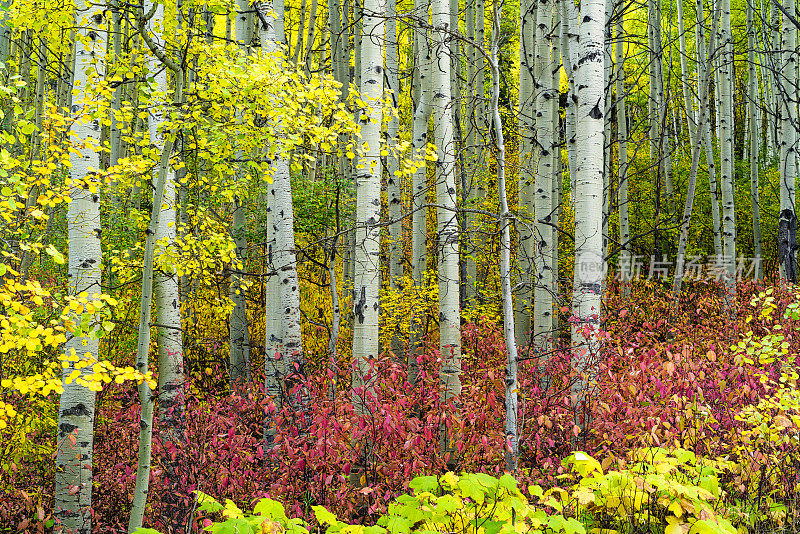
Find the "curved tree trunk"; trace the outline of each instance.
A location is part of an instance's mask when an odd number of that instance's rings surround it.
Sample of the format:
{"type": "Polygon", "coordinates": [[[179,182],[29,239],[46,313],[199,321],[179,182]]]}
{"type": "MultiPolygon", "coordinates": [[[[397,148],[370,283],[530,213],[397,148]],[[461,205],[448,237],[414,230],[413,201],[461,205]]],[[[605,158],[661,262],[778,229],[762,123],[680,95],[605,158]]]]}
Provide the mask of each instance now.
{"type": "Polygon", "coordinates": [[[518,365],[514,323],[513,300],[511,285],[511,238],[510,234],[511,216],[507,199],[505,176],[505,148],[502,121],[499,110],[500,78],[500,70],[498,56],[500,33],[500,13],[496,2],[493,6],[493,33],[490,64],[492,75],[491,115],[493,120],[497,168],[497,181],[499,206],[501,214],[500,222],[501,226],[500,268],[503,327],[507,356],[505,379],[505,453],[507,470],[516,476],[519,457],[519,442],[517,418],[518,414],[518,365]]]}

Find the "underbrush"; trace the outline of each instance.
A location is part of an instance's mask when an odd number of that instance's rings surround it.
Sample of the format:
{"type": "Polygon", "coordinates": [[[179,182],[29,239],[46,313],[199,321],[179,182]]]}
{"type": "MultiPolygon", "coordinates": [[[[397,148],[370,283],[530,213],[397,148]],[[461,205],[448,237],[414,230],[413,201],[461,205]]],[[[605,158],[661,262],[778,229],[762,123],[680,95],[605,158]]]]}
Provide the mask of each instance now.
{"type": "MultiPolygon", "coordinates": [[[[309,368],[317,370],[303,389],[309,407],[302,415],[267,402],[258,383],[235,393],[223,388],[225,371],[211,363],[187,380],[186,446],[164,448],[154,432],[153,467],[146,525],[167,532],[177,516],[193,521],[195,528],[225,519],[198,503],[198,495],[206,495],[248,511],[267,498],[281,503],[286,517],[299,518],[296,527],[379,525],[403,506],[434,512],[446,494],[462,500],[441,505],[459,511],[465,526],[483,512],[467,510],[476,503],[477,495],[458,495],[453,486],[480,474],[482,492],[498,481],[508,493],[507,513],[512,513],[514,531],[581,532],[576,525],[601,534],[648,531],[686,534],[699,520],[723,529],[707,532],[773,530],[796,524],[800,446],[800,397],[796,392],[795,356],[799,352],[797,299],[791,289],[740,287],[740,299],[730,311],[713,287],[696,287],[676,306],[658,286],[638,286],[629,299],[609,290],[605,313],[603,353],[597,355],[590,430],[582,433],[576,426],[570,395],[569,353],[563,347],[545,361],[528,359],[520,365],[520,469],[516,477],[522,498],[504,476],[503,389],[505,350],[500,325],[491,319],[481,318],[463,327],[462,405],[442,405],[439,394],[437,352],[431,339],[419,361],[421,374],[415,387],[408,386],[405,366],[389,354],[373,363],[371,394],[355,392],[367,415],[354,412],[347,361],[340,360],[337,373],[327,370],[327,354],[308,354],[309,368]],[[265,415],[277,410],[276,438],[270,444],[263,441],[265,415]],[[453,454],[441,455],[442,428],[453,438],[453,454]],[[415,488],[419,476],[428,476],[433,489],[415,488]],[[540,389],[542,373],[549,376],[547,391],[540,389]],[[334,398],[328,393],[334,379],[339,387],[334,398]],[[320,517],[320,506],[338,518],[320,517]],[[166,468],[176,463],[183,466],[175,473],[166,468]]],[[[0,480],[0,524],[15,531],[46,531],[52,503],[54,419],[36,416],[57,409],[57,396],[37,400],[5,397],[18,411],[0,435],[5,452],[0,480]]],[[[134,484],[138,438],[138,400],[133,386],[110,384],[99,396],[94,455],[94,523],[96,532],[125,532],[134,484]]],[[[413,517],[409,529],[459,531],[434,519],[413,517]]],[[[488,517],[485,534],[508,530],[508,517],[488,517]]],[[[272,528],[292,529],[276,517],[272,528]]]]}

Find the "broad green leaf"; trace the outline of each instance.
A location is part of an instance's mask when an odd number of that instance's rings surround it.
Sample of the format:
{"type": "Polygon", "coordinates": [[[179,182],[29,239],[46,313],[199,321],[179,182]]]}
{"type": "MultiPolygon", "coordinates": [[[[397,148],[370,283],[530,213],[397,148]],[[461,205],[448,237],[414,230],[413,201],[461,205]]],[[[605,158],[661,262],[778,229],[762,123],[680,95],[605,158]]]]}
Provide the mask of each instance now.
{"type": "Polygon", "coordinates": [[[278,520],[279,519],[286,519],[286,516],[284,506],[279,502],[275,500],[267,498],[263,498],[258,502],[254,508],[254,513],[263,516],[278,520]]]}
{"type": "Polygon", "coordinates": [[[397,516],[390,516],[386,526],[389,532],[393,534],[409,534],[414,523],[403,517],[397,516]]]}
{"type": "Polygon", "coordinates": [[[338,521],[336,515],[326,509],[325,507],[316,505],[317,506],[312,506],[313,511],[318,522],[322,524],[335,525],[338,521]]]}
{"type": "Polygon", "coordinates": [[[438,479],[434,476],[420,476],[415,478],[409,483],[409,487],[415,491],[415,493],[429,492],[433,492],[440,487],[439,486],[438,479]]]}
{"type": "Polygon", "coordinates": [[[481,487],[474,477],[469,477],[465,476],[459,480],[458,487],[464,497],[469,498],[479,504],[484,504],[486,492],[483,487],[481,487]]]}
{"type": "Polygon", "coordinates": [[[212,497],[198,490],[196,490],[197,499],[199,504],[200,505],[198,509],[202,511],[206,511],[211,513],[215,513],[220,511],[225,507],[221,504],[212,497]]]}

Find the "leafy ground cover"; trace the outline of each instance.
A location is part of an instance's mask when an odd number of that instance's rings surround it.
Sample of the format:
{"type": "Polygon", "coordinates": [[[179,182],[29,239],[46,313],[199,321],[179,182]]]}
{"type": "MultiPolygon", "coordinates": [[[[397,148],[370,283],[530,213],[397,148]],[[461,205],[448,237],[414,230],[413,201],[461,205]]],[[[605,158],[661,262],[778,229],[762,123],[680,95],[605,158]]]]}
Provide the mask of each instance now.
{"type": "MultiPolygon", "coordinates": [[[[177,509],[191,507],[196,529],[240,518],[264,532],[326,527],[331,533],[376,526],[366,533],[419,531],[456,532],[479,526],[488,534],[511,531],[586,532],[725,532],[787,527],[796,524],[797,477],[800,472],[800,395],[796,390],[800,302],[791,288],[741,287],[734,310],[711,286],[698,286],[676,303],[659,286],[640,286],[628,298],[609,290],[602,354],[598,354],[590,429],[581,433],[571,409],[569,353],[563,350],[544,361],[527,359],[521,363],[520,413],[522,462],[513,484],[504,472],[503,399],[504,344],[497,322],[482,317],[464,328],[465,359],[461,405],[442,405],[439,395],[436,351],[431,344],[420,358],[420,379],[413,389],[406,381],[405,365],[388,353],[373,367],[374,395],[361,395],[367,415],[355,413],[344,356],[334,372],[322,353],[310,359],[317,366],[304,390],[309,407],[302,418],[287,409],[277,414],[276,436],[271,444],[264,441],[264,417],[276,409],[256,386],[224,394],[219,382],[225,371],[211,366],[187,378],[187,448],[179,450],[154,441],[153,468],[146,526],[166,532],[177,509]],[[454,454],[441,455],[441,428],[454,438],[454,454]],[[373,451],[366,459],[355,444],[369,442],[373,451]],[[337,396],[329,395],[332,380],[338,383],[337,396]],[[175,461],[184,468],[168,476],[175,461]]],[[[0,523],[13,531],[45,531],[51,524],[55,396],[8,396],[7,426],[1,430],[0,523]]],[[[132,384],[112,382],[99,393],[94,456],[95,531],[125,531],[134,483],[138,430],[138,401],[132,384]]]]}

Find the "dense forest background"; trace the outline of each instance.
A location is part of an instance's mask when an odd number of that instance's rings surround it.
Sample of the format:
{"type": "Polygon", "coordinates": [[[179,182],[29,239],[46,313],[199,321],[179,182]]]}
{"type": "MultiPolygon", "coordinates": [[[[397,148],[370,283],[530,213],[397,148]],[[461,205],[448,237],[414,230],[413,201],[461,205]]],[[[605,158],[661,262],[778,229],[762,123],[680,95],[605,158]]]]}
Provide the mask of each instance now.
{"type": "Polygon", "coordinates": [[[795,1],[569,0],[319,0],[130,2],[10,0],[0,7],[0,532],[335,532],[373,534],[422,532],[693,533],[774,532],[798,527],[800,400],[796,391],[798,336],[795,188],[798,169],[798,11],[795,1]]]}

